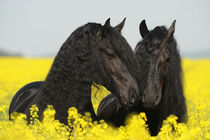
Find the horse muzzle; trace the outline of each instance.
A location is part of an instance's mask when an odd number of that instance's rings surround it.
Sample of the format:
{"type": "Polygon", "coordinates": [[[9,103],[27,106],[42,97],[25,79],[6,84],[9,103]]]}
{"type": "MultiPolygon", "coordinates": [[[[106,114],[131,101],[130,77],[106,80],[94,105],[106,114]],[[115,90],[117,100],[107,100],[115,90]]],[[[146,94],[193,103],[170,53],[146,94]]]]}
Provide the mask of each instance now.
{"type": "Polygon", "coordinates": [[[159,104],[161,100],[161,91],[146,91],[148,90],[144,91],[143,95],[142,96],[142,103],[143,107],[148,108],[152,108],[150,109],[155,108],[159,105],[159,104]]]}

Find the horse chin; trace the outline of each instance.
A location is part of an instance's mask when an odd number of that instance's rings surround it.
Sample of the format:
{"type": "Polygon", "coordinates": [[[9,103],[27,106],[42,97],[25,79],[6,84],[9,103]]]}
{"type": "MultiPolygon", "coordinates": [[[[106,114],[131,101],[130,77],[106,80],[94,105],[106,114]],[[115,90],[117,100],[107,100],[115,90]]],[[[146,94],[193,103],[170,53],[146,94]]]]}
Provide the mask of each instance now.
{"type": "Polygon", "coordinates": [[[152,109],[150,110],[155,109],[159,106],[158,105],[150,104],[142,104],[143,107],[148,109],[152,109]]]}

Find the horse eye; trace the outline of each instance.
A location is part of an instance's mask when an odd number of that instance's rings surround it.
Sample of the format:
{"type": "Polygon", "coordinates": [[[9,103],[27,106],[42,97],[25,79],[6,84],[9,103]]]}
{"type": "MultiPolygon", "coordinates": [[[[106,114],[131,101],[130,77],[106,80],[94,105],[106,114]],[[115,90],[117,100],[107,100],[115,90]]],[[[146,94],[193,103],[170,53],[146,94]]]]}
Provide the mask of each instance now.
{"type": "Polygon", "coordinates": [[[156,49],[155,49],[153,53],[156,54],[158,54],[160,51],[156,49]]]}
{"type": "Polygon", "coordinates": [[[112,54],[107,54],[107,58],[110,60],[114,58],[114,55],[112,54]]]}

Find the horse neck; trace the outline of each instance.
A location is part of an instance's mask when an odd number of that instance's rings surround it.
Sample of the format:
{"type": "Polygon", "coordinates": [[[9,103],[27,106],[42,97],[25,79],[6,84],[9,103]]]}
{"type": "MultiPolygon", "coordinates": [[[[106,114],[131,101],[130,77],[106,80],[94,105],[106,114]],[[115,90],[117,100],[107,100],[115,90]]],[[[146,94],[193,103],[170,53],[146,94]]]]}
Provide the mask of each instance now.
{"type": "Polygon", "coordinates": [[[42,90],[43,94],[43,98],[46,98],[46,100],[50,98],[52,102],[50,103],[52,104],[61,110],[64,109],[68,108],[72,106],[76,107],[80,112],[81,113],[88,111],[89,111],[91,100],[91,85],[93,81],[97,82],[97,81],[96,77],[100,77],[98,75],[99,72],[95,69],[93,64],[90,64],[90,62],[86,63],[87,62],[81,63],[72,64],[70,63],[63,63],[61,66],[59,61],[55,60],[53,65],[43,85],[42,90]]]}

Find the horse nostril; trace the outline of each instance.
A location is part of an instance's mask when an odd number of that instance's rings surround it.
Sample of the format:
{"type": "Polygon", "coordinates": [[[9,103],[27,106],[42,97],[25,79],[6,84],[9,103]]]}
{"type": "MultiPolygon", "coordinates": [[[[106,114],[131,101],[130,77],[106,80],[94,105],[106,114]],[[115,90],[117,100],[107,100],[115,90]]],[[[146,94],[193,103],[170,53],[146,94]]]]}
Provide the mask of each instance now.
{"type": "Polygon", "coordinates": [[[130,89],[130,104],[133,105],[137,102],[137,97],[138,99],[137,95],[137,91],[136,93],[135,89],[131,88],[133,89],[130,89]]]}
{"type": "Polygon", "coordinates": [[[157,100],[158,100],[159,96],[156,96],[156,98],[153,104],[155,105],[157,100]]]}
{"type": "Polygon", "coordinates": [[[130,102],[134,104],[135,102],[135,98],[134,93],[130,98],[130,102]]]}
{"type": "Polygon", "coordinates": [[[142,98],[142,103],[145,103],[145,95],[143,95],[142,98]]]}

